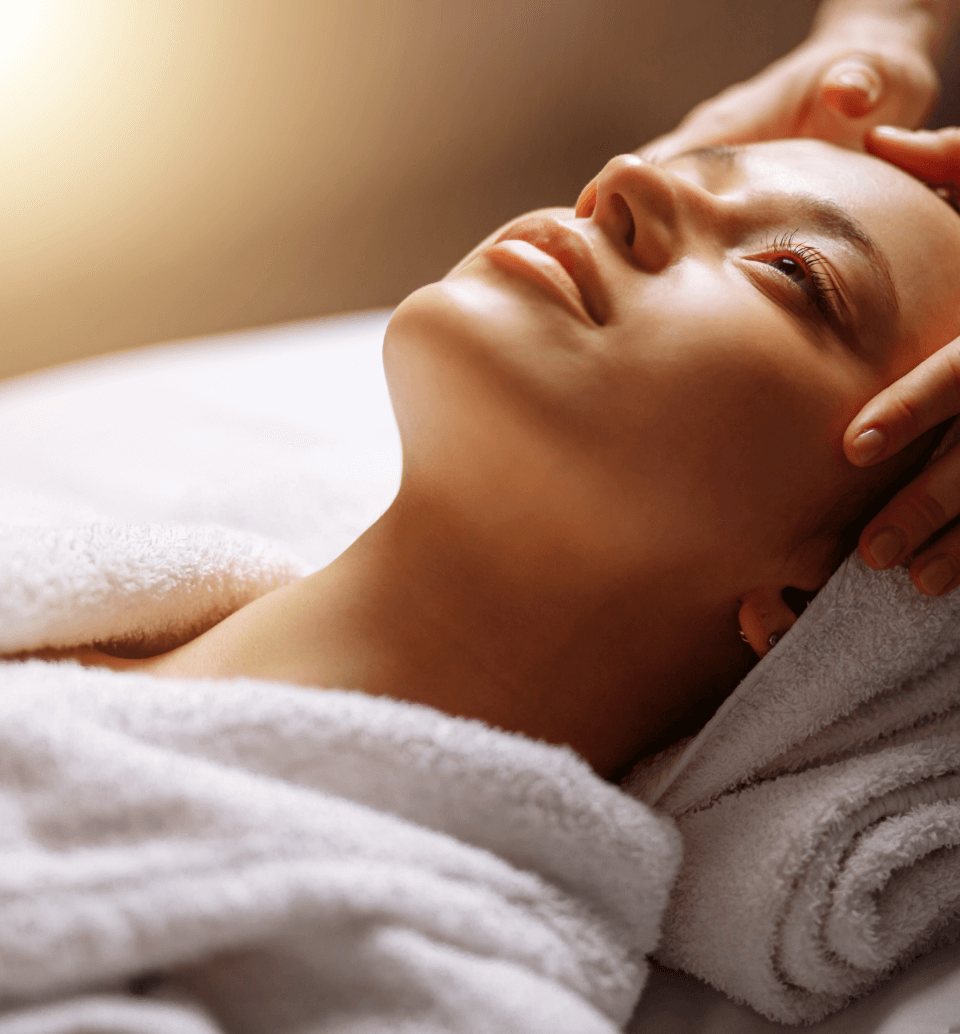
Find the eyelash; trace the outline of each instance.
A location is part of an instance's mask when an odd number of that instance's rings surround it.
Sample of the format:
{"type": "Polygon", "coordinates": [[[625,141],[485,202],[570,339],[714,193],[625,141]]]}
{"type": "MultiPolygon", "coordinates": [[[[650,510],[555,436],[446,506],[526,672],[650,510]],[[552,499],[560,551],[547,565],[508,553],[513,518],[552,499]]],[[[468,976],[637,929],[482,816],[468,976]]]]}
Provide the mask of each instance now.
{"type": "MultiPolygon", "coordinates": [[[[827,275],[820,271],[818,267],[826,263],[823,257],[813,246],[795,240],[798,230],[787,234],[783,234],[767,244],[764,250],[772,252],[781,252],[780,258],[786,255],[797,260],[813,285],[813,297],[807,296],[823,315],[828,319],[837,317],[838,309],[835,300],[837,290],[827,275]]],[[[784,272],[774,271],[802,290],[802,286],[795,283],[784,272]]]]}
{"type": "MultiPolygon", "coordinates": [[[[813,285],[813,297],[804,292],[805,296],[814,304],[823,316],[829,320],[839,318],[839,309],[835,299],[838,291],[828,276],[818,270],[818,266],[826,264],[823,256],[814,247],[795,240],[798,229],[789,234],[785,233],[768,243],[765,250],[785,252],[798,260],[813,285]]],[[[662,168],[666,163],[655,156],[648,156],[647,162],[662,168]]],[[[790,279],[784,274],[780,273],[786,279],[790,279]]]]}

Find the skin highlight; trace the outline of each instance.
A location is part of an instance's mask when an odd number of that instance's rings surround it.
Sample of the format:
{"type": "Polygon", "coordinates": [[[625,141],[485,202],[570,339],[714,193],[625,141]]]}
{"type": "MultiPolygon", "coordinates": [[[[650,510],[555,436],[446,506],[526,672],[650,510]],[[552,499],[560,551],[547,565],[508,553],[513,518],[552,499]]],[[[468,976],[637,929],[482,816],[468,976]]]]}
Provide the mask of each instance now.
{"type": "Polygon", "coordinates": [[[582,236],[595,258],[607,301],[602,324],[577,315],[520,260],[491,259],[488,246],[526,216],[489,237],[442,279],[411,294],[392,316],[384,344],[385,370],[403,447],[403,475],[397,497],[387,512],[331,565],[246,606],[195,639],[153,659],[76,660],[161,675],[216,677],[242,675],[393,696],[574,748],[605,778],[613,779],[718,702],[796,617],[784,601],[784,591],[816,592],[833,570],[836,531],[811,532],[817,517],[854,491],[868,495],[892,484],[903,458],[866,470],[852,470],[842,451],[843,431],[864,402],[958,332],[960,221],[925,187],[876,159],[815,141],[779,141],[750,146],[719,160],[688,154],[658,165],[628,154],[611,159],[571,208],[546,209],[537,215],[582,236]],[[899,316],[880,324],[874,315],[890,302],[889,289],[859,244],[828,231],[792,200],[797,194],[825,200],[857,221],[889,266],[899,316]],[[846,313],[827,315],[815,296],[811,268],[828,278],[846,313]],[[928,261],[932,240],[941,262],[928,261]]]}

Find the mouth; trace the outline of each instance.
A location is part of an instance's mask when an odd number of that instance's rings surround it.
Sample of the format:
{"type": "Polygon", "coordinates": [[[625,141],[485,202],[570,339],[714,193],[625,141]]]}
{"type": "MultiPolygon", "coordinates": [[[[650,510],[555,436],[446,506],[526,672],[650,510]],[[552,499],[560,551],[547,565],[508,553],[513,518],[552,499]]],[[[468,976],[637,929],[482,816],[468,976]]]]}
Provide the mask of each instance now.
{"type": "Polygon", "coordinates": [[[575,295],[578,303],[593,324],[601,326],[606,323],[609,312],[609,304],[592,246],[581,234],[554,218],[543,216],[532,216],[513,225],[497,238],[492,249],[523,258],[523,248],[509,249],[510,242],[521,242],[531,246],[549,259],[551,263],[538,263],[546,275],[552,273],[554,284],[575,295]]]}

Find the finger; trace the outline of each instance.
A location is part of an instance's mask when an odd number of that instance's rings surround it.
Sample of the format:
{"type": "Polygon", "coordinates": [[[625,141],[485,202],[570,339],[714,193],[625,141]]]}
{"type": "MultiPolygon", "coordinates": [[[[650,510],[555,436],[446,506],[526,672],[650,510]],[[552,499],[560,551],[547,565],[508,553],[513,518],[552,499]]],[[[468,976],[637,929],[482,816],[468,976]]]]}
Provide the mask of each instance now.
{"type": "Polygon", "coordinates": [[[833,65],[821,79],[820,88],[821,94],[826,104],[848,118],[862,118],[869,114],[877,105],[881,99],[883,84],[879,72],[864,61],[856,60],[846,60],[833,65]]]}
{"type": "Polygon", "coordinates": [[[845,431],[843,445],[847,458],[856,466],[870,466],[895,454],[922,434],[952,416],[960,414],[960,337],[950,342],[870,400],[852,420],[845,431]]]}
{"type": "Polygon", "coordinates": [[[761,93],[749,81],[728,88],[715,97],[702,103],[691,110],[674,130],[652,141],[637,152],[645,157],[664,160],[695,148],[746,143],[776,135],[771,128],[778,122],[779,100],[768,91],[761,93]]]}
{"type": "Polygon", "coordinates": [[[934,535],[960,514],[960,449],[954,447],[924,470],[895,496],[864,528],[859,541],[860,552],[865,562],[875,569],[885,568],[904,561],[923,546],[934,535]]]}
{"type": "Polygon", "coordinates": [[[933,596],[942,595],[953,590],[960,582],[960,527],[955,527],[944,533],[936,542],[917,556],[911,563],[908,570],[911,578],[918,590],[927,595],[933,596]]]}
{"type": "Polygon", "coordinates": [[[695,122],[684,122],[673,131],[654,139],[636,151],[640,156],[655,160],[663,161],[697,147],[707,147],[729,142],[718,124],[699,120],[695,122]]]}
{"type": "Polygon", "coordinates": [[[664,161],[690,150],[721,145],[735,145],[767,139],[771,133],[759,116],[743,121],[718,117],[714,120],[693,123],[681,126],[675,131],[651,141],[636,152],[641,156],[660,161],[664,161]]]}
{"type": "Polygon", "coordinates": [[[702,105],[691,110],[673,130],[650,141],[634,152],[644,157],[656,160],[665,160],[693,147],[710,146],[720,142],[721,128],[715,123],[701,114],[702,105]]]}
{"type": "Polygon", "coordinates": [[[867,149],[874,154],[897,165],[921,179],[938,183],[960,183],[960,128],[951,127],[937,131],[911,131],[888,126],[880,126],[871,131],[866,138],[867,149]]]}

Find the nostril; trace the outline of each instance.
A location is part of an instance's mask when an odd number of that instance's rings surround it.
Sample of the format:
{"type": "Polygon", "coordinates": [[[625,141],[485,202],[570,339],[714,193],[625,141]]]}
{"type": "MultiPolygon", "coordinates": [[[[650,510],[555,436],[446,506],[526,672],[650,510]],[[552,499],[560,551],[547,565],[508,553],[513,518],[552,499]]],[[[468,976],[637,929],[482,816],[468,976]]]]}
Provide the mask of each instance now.
{"type": "Polygon", "coordinates": [[[590,218],[595,210],[597,197],[597,184],[595,180],[585,186],[577,200],[574,211],[577,218],[590,218]]]}
{"type": "Polygon", "coordinates": [[[619,222],[625,227],[624,238],[626,245],[632,249],[635,237],[636,228],[632,213],[628,204],[620,194],[613,194],[610,200],[611,207],[615,210],[619,222]]]}

